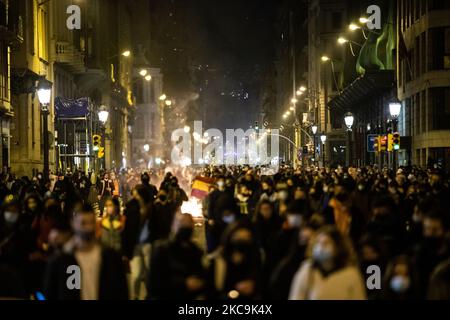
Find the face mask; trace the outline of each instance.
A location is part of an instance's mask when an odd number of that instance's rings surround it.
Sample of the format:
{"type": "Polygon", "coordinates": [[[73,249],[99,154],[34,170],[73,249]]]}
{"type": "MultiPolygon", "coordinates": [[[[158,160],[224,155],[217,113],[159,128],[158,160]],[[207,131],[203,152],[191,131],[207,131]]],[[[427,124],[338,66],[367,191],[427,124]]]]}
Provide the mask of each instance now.
{"type": "Polygon", "coordinates": [[[336,195],[336,199],[340,202],[344,202],[347,201],[348,197],[348,195],[346,194],[340,193],[336,195]]]}
{"type": "Polygon", "coordinates": [[[233,215],[226,215],[228,216],[223,216],[222,219],[224,223],[229,224],[233,223],[235,220],[235,216],[233,215]]]}
{"type": "Polygon", "coordinates": [[[225,185],[224,181],[221,180],[217,182],[217,186],[220,188],[223,188],[225,185]]]}
{"type": "Polygon", "coordinates": [[[358,189],[359,191],[363,191],[364,189],[364,185],[358,185],[358,189]]]}
{"type": "Polygon", "coordinates": [[[392,277],[392,278],[390,282],[390,287],[394,292],[399,293],[403,293],[408,290],[410,285],[410,281],[409,277],[397,275],[397,276],[392,277]]]}
{"type": "Polygon", "coordinates": [[[20,215],[14,212],[6,211],[4,213],[4,218],[6,222],[12,224],[16,223],[20,215]]]}
{"type": "Polygon", "coordinates": [[[177,240],[184,241],[189,241],[191,238],[193,233],[193,229],[189,227],[182,227],[177,231],[176,236],[177,240]]]}
{"type": "Polygon", "coordinates": [[[302,216],[297,214],[289,214],[287,215],[287,219],[289,226],[296,228],[301,226],[302,221],[302,216]]]}
{"type": "Polygon", "coordinates": [[[424,240],[425,246],[430,249],[437,249],[439,246],[441,242],[441,238],[432,236],[428,237],[427,236],[424,240]]]}
{"type": "Polygon", "coordinates": [[[412,221],[417,224],[418,223],[422,222],[421,221],[421,219],[420,215],[414,214],[412,216],[412,221]]]}
{"type": "Polygon", "coordinates": [[[280,191],[278,192],[278,196],[279,200],[284,201],[288,198],[288,192],[285,190],[280,191]]]}
{"type": "Polygon", "coordinates": [[[326,193],[328,192],[329,188],[326,186],[323,187],[323,192],[326,193]]]}
{"type": "Polygon", "coordinates": [[[85,231],[77,231],[76,234],[78,237],[84,241],[92,241],[95,237],[95,232],[85,231]]]}
{"type": "Polygon", "coordinates": [[[322,247],[321,245],[315,245],[313,249],[312,256],[315,261],[321,264],[325,264],[331,262],[333,259],[333,253],[332,249],[322,247]]]}
{"type": "Polygon", "coordinates": [[[251,251],[252,247],[251,243],[250,243],[246,241],[237,241],[231,244],[231,246],[233,251],[236,251],[245,254],[251,251]]]}

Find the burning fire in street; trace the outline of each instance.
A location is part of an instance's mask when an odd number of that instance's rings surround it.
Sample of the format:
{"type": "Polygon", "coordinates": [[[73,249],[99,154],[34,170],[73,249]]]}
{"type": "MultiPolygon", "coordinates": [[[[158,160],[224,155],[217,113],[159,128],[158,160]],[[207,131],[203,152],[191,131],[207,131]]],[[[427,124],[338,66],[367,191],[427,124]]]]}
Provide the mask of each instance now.
{"type": "Polygon", "coordinates": [[[191,197],[189,201],[184,201],[181,207],[181,212],[190,214],[195,218],[200,218],[204,217],[202,212],[203,206],[201,200],[197,198],[193,197],[191,197]]]}

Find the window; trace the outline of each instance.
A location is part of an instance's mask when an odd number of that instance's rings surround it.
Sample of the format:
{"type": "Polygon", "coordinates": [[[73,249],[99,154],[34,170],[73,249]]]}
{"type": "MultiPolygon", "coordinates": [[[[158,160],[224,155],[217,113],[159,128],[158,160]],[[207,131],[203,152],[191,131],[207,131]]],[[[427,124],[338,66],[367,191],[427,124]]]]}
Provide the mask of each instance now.
{"type": "Polygon", "coordinates": [[[421,122],[421,133],[426,132],[427,132],[427,124],[426,126],[428,116],[427,115],[426,93],[426,91],[422,91],[420,95],[421,97],[420,110],[421,110],[420,114],[421,122]]]}
{"type": "Polygon", "coordinates": [[[426,67],[427,53],[426,38],[426,34],[425,32],[420,35],[421,47],[420,69],[420,74],[422,74],[426,72],[426,67]]]}
{"type": "Polygon", "coordinates": [[[450,1],[436,0],[428,0],[428,4],[429,10],[441,10],[450,9],[450,1]]]}
{"type": "Polygon", "coordinates": [[[43,6],[39,6],[38,11],[38,18],[37,16],[38,24],[37,36],[38,40],[38,50],[39,58],[44,59],[42,60],[48,61],[48,50],[47,37],[48,33],[47,26],[47,13],[44,9],[43,6]]]}
{"type": "Polygon", "coordinates": [[[444,68],[444,53],[445,49],[446,39],[444,39],[445,35],[444,28],[434,28],[430,30],[431,39],[432,55],[428,57],[433,60],[431,66],[433,70],[440,70],[444,68]]]}
{"type": "Polygon", "coordinates": [[[343,22],[342,21],[342,13],[340,12],[333,12],[332,15],[332,28],[335,29],[341,29],[342,27],[343,22]]]}
{"type": "Polygon", "coordinates": [[[427,10],[427,0],[417,0],[420,2],[421,8],[421,14],[422,16],[426,14],[427,10]]]}
{"type": "Polygon", "coordinates": [[[450,106],[449,108],[450,100],[450,88],[446,88],[440,87],[442,88],[434,88],[430,89],[433,115],[433,122],[432,120],[434,130],[441,130],[450,129],[450,106]]]}
{"type": "Polygon", "coordinates": [[[450,28],[446,28],[444,32],[444,39],[445,43],[444,48],[444,68],[446,69],[450,69],[450,28]]]}
{"type": "Polygon", "coordinates": [[[446,114],[450,114],[450,88],[445,88],[444,91],[444,102],[445,112],[446,114]]]}
{"type": "Polygon", "coordinates": [[[7,48],[3,42],[1,42],[0,45],[0,100],[5,100],[9,101],[8,79],[8,61],[7,48]]]}

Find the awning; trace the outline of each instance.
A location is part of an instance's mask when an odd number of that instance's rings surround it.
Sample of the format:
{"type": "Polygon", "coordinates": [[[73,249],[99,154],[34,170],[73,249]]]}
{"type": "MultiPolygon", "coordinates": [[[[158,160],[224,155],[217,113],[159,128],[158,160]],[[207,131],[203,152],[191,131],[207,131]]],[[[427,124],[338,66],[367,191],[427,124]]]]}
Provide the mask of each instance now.
{"type": "Polygon", "coordinates": [[[376,71],[368,71],[363,75],[358,78],[341,92],[341,94],[332,99],[327,105],[331,108],[337,108],[348,111],[353,109],[362,104],[366,101],[383,93],[392,89],[395,85],[394,70],[378,70],[376,71]]]}
{"type": "Polygon", "coordinates": [[[56,118],[63,118],[67,119],[84,117],[89,114],[89,98],[85,97],[78,99],[68,99],[57,97],[55,100],[55,112],[56,118]]]}

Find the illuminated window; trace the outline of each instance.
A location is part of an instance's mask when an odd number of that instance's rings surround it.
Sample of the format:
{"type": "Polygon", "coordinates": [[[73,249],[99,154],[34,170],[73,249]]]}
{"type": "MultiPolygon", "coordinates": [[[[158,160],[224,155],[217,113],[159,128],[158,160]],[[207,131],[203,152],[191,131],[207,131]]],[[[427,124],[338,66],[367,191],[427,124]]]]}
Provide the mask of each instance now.
{"type": "Polygon", "coordinates": [[[37,32],[38,44],[38,54],[39,58],[48,61],[48,45],[47,41],[48,29],[48,18],[47,13],[45,10],[44,6],[40,6],[39,5],[37,14],[38,14],[37,18],[38,34],[37,32]]]}

